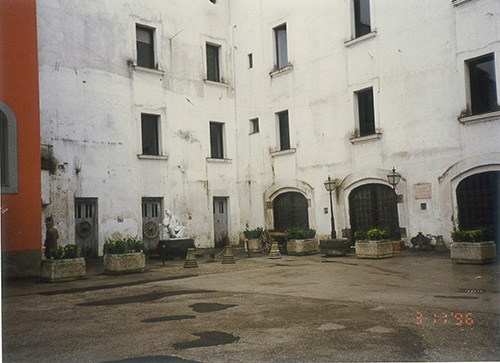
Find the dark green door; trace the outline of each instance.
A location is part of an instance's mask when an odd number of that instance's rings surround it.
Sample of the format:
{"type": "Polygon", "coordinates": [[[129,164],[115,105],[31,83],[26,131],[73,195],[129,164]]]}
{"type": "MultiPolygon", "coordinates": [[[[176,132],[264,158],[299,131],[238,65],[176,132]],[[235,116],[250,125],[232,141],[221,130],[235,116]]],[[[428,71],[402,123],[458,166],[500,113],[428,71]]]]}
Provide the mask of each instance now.
{"type": "Polygon", "coordinates": [[[292,227],[299,227],[307,229],[309,228],[308,213],[308,202],[306,197],[297,192],[288,192],[278,195],[273,201],[274,230],[279,231],[284,231],[292,227]]]}

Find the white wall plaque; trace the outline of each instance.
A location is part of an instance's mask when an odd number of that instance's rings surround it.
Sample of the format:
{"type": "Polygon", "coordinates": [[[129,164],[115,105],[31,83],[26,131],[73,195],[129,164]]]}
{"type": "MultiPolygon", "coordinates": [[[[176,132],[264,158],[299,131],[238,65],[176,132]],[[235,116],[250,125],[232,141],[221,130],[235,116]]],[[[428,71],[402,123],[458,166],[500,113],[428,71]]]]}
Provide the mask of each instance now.
{"type": "Polygon", "coordinates": [[[415,199],[431,199],[431,183],[419,183],[414,185],[415,199]]]}

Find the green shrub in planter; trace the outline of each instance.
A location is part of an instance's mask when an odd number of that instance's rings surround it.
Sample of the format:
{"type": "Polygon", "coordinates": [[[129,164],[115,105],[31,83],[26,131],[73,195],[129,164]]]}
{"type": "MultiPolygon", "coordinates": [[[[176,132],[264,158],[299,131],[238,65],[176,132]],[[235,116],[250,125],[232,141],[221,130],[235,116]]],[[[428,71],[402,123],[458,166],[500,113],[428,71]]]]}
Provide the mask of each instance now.
{"type": "Polygon", "coordinates": [[[137,252],[141,252],[145,250],[145,245],[143,241],[137,237],[132,237],[128,236],[128,237],[118,239],[114,239],[110,238],[105,241],[104,246],[104,254],[121,254],[137,252]]]}
{"type": "Polygon", "coordinates": [[[451,233],[451,237],[454,242],[479,242],[492,241],[493,237],[492,228],[490,227],[480,227],[474,230],[455,230],[451,233]]]}
{"type": "Polygon", "coordinates": [[[367,240],[367,236],[365,231],[361,229],[354,233],[354,238],[356,241],[367,240]]]}
{"type": "Polygon", "coordinates": [[[296,240],[311,239],[315,237],[316,233],[317,232],[313,229],[306,229],[298,227],[291,227],[286,233],[286,239],[289,240],[296,240]]]}
{"type": "Polygon", "coordinates": [[[252,230],[245,229],[244,234],[245,238],[250,239],[256,239],[260,238],[263,232],[263,228],[262,227],[258,227],[252,230]]]}
{"type": "Polygon", "coordinates": [[[379,228],[375,228],[373,229],[372,229],[367,232],[367,236],[368,240],[376,241],[384,239],[382,237],[382,233],[379,228]]]}
{"type": "Polygon", "coordinates": [[[55,248],[51,252],[51,259],[56,260],[67,259],[71,259],[80,257],[80,248],[76,245],[72,244],[70,245],[63,246],[55,248]]]}

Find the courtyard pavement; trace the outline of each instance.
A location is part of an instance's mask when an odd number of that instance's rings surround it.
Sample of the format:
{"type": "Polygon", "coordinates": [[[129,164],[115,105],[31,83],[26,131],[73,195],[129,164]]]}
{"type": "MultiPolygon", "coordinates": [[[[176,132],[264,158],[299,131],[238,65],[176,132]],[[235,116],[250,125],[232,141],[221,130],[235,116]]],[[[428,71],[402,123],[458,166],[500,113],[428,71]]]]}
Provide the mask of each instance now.
{"type": "Polygon", "coordinates": [[[28,280],[4,282],[2,292],[3,362],[315,362],[346,361],[494,361],[500,360],[500,265],[458,265],[451,262],[449,255],[430,252],[405,252],[383,260],[357,259],[354,254],[343,257],[305,256],[284,256],[274,261],[259,253],[249,257],[241,249],[235,248],[236,264],[224,265],[220,255],[213,260],[208,255],[198,256],[198,268],[184,269],[182,261],[167,261],[164,267],[159,259],[148,259],[145,273],[116,276],[103,275],[101,262],[89,262],[85,280],[51,284],[28,280]]]}

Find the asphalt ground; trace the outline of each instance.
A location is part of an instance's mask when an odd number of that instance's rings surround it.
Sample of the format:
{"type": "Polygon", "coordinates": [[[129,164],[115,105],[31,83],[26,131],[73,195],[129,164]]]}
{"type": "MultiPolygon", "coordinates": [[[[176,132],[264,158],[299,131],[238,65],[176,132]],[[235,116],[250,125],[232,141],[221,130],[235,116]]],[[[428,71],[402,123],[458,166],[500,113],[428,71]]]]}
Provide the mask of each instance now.
{"type": "Polygon", "coordinates": [[[197,257],[199,268],[185,269],[182,261],[167,261],[164,267],[159,259],[148,259],[145,273],[116,276],[103,275],[101,262],[94,261],[87,264],[87,278],[77,281],[51,284],[30,280],[4,282],[2,292],[3,361],[11,362],[273,362],[388,361],[496,361],[500,359],[500,265],[458,265],[451,262],[449,255],[430,252],[403,253],[384,260],[357,259],[353,254],[344,257],[304,256],[284,256],[277,260],[268,259],[266,255],[252,254],[251,259],[240,249],[235,249],[236,264],[222,264],[222,255],[213,260],[207,255],[197,257]]]}

